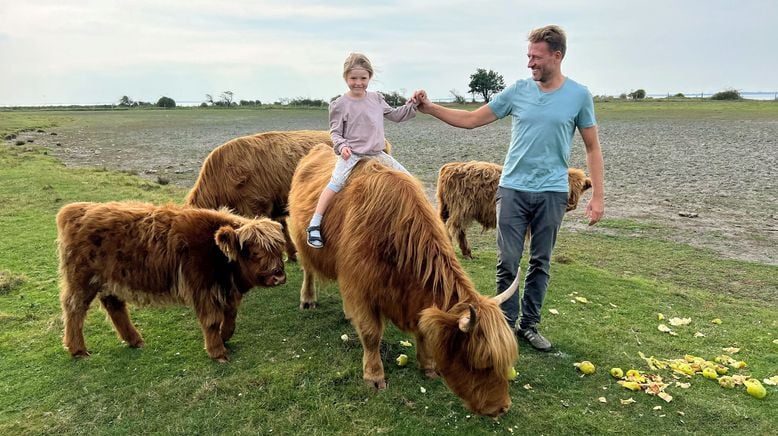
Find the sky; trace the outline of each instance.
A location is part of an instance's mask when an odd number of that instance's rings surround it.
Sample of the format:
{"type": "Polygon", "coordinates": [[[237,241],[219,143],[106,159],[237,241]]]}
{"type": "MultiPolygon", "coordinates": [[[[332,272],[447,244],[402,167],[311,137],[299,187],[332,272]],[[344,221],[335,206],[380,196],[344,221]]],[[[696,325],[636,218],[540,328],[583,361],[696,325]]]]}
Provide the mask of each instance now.
{"type": "Polygon", "coordinates": [[[778,92],[778,2],[774,0],[650,0],[563,0],[542,2],[518,0],[376,0],[368,1],[326,0],[0,0],[0,106],[21,105],[116,103],[123,96],[151,103],[166,95],[181,104],[195,104],[230,90],[237,100],[260,100],[265,104],[284,99],[305,98],[329,100],[347,90],[342,78],[342,62],[351,51],[366,53],[377,70],[369,89],[411,95],[415,89],[425,89],[432,99],[452,98],[451,91],[467,96],[470,77],[478,68],[497,71],[508,84],[531,76],[526,66],[527,35],[532,28],[557,23],[567,32],[568,48],[562,67],[563,74],[587,86],[593,95],[617,95],[641,88],[651,94],[706,93],[728,90],[778,92]]]}

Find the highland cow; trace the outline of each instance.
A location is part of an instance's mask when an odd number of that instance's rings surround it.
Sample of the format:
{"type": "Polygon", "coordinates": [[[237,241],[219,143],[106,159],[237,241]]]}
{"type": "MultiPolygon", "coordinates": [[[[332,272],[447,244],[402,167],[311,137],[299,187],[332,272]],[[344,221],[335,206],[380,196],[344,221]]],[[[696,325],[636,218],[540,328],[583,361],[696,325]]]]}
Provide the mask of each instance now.
{"type": "Polygon", "coordinates": [[[145,343],[130,319],[126,303],[147,304],[181,304],[193,307],[203,332],[206,351],[215,361],[226,362],[228,358],[225,343],[234,333],[236,316],[243,294],[256,286],[274,286],[286,282],[282,254],[284,240],[280,225],[265,218],[256,220],[248,219],[226,212],[169,205],[160,207],[140,202],[114,202],[110,203],[75,203],[64,206],[57,215],[61,301],[64,325],[64,344],[72,356],[88,356],[83,334],[84,321],[91,302],[97,297],[107,313],[119,337],[131,347],[142,347],[145,343]]]}
{"type": "MultiPolygon", "coordinates": [[[[289,236],[286,224],[288,196],[292,177],[300,159],[307,154],[314,145],[322,142],[332,146],[329,131],[274,131],[236,138],[217,147],[206,158],[195,183],[185,199],[185,204],[197,207],[215,209],[226,207],[243,216],[251,218],[258,216],[268,217],[282,224],[286,243],[286,250],[289,261],[296,261],[296,249],[289,236]]],[[[390,152],[391,146],[387,140],[385,152],[390,152]]],[[[327,157],[334,159],[334,153],[327,157]]]]}
{"type": "Polygon", "coordinates": [[[502,294],[491,298],[481,295],[460,265],[446,231],[418,181],[408,174],[393,170],[371,159],[359,163],[354,169],[345,186],[334,199],[321,226],[328,244],[320,250],[305,245],[307,224],[316,206],[319,193],[328,181],[335,161],[325,158],[331,151],[321,144],[302,159],[293,179],[290,195],[290,231],[294,240],[301,248],[299,253],[304,272],[300,308],[314,308],[317,304],[314,276],[337,281],[345,314],[355,327],[363,347],[363,378],[369,385],[382,390],[386,385],[380,351],[385,319],[390,319],[400,330],[415,334],[419,367],[430,377],[441,376],[452,391],[461,398],[467,407],[477,413],[492,416],[502,415],[511,405],[508,376],[517,356],[517,342],[498,305],[517,289],[518,281],[502,294]]]}
{"type": "MultiPolygon", "coordinates": [[[[480,223],[484,230],[496,228],[496,194],[503,166],[487,162],[469,161],[471,162],[454,162],[443,165],[439,172],[437,187],[437,196],[439,216],[445,224],[452,239],[456,240],[464,257],[472,260],[472,253],[464,230],[474,221],[480,223]]],[[[591,181],[581,169],[569,168],[568,173],[569,188],[567,211],[575,210],[582,194],[591,187],[591,181]]]]}

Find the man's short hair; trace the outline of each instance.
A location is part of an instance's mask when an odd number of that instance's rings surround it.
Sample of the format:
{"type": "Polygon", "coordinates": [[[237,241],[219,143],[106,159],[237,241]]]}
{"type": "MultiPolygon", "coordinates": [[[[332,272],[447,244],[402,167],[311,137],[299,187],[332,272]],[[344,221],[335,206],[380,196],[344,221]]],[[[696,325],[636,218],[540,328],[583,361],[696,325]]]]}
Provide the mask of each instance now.
{"type": "Polygon", "coordinates": [[[564,58],[566,51],[566,36],[564,31],[558,26],[552,24],[532,30],[529,34],[528,41],[532,43],[547,42],[550,52],[560,51],[564,58]]]}

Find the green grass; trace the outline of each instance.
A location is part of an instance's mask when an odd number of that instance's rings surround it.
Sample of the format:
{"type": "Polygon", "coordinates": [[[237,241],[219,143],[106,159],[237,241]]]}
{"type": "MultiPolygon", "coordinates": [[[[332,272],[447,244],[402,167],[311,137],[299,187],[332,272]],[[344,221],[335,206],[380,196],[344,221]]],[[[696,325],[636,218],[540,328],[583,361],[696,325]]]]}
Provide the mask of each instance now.
{"type": "MultiPolygon", "coordinates": [[[[690,389],[668,388],[674,402],[622,389],[607,373],[610,367],[647,369],[637,352],[664,358],[679,358],[688,353],[712,359],[726,347],[741,347],[737,357],[750,365],[739,372],[761,378],[778,375],[778,301],[778,267],[720,259],[710,252],[629,234],[643,225],[620,220],[608,223],[617,235],[564,231],[559,239],[541,328],[555,344],[557,353],[537,353],[521,342],[517,381],[512,385],[513,409],[498,421],[470,414],[440,380],[428,381],[415,369],[415,356],[397,343],[408,336],[389,326],[382,347],[389,387],[378,394],[361,385],[361,348],[350,325],[343,318],[335,284],[320,289],[320,309],[301,313],[297,308],[301,274],[298,265],[288,266],[288,284],[273,289],[256,289],[248,293],[238,317],[236,334],[230,343],[232,362],[222,365],[212,362],[203,350],[201,332],[189,308],[133,308],[132,316],[148,345],[140,350],[126,348],[118,339],[96,304],[90,312],[84,332],[92,357],[73,361],[61,346],[62,327],[58,298],[54,214],[64,204],[75,201],[142,200],[156,202],[180,202],[185,191],[170,185],[164,186],[127,174],[104,171],[67,169],[35,146],[0,146],[0,341],[0,434],[85,433],[215,433],[334,434],[376,433],[415,434],[477,434],[499,432],[560,434],[607,433],[654,434],[773,434],[778,423],[778,389],[768,386],[768,396],[762,401],[746,395],[743,389],[726,390],[700,376],[692,377],[690,389]],[[680,334],[675,338],[657,330],[657,314],[693,318],[690,326],[673,328],[680,334]],[[572,363],[590,359],[598,368],[594,376],[580,377],[572,363]],[[408,367],[400,368],[392,363],[401,351],[411,356],[408,367]],[[585,296],[591,304],[572,303],[573,296],[585,296]],[[633,397],[638,403],[623,407],[618,400],[633,397]],[[720,317],[721,326],[709,321],[720,317]]],[[[493,293],[495,254],[487,233],[475,244],[477,259],[463,263],[482,293],[493,293]]],[[[16,127],[0,116],[0,133],[69,121],[65,118],[12,121],[16,127]]]]}
{"type": "Polygon", "coordinates": [[[42,129],[64,125],[73,122],[73,118],[67,114],[50,111],[36,110],[27,110],[23,111],[0,111],[0,140],[7,135],[30,129],[42,129]]]}
{"type": "Polygon", "coordinates": [[[662,119],[693,119],[697,120],[708,119],[745,120],[764,119],[775,119],[778,115],[778,101],[749,100],[731,101],[724,101],[689,99],[649,99],[637,101],[622,101],[614,100],[606,102],[596,102],[596,110],[598,119],[622,119],[629,120],[662,119]]]}
{"type": "MultiPolygon", "coordinates": [[[[778,101],[768,100],[717,101],[708,99],[654,99],[650,98],[642,100],[624,100],[614,99],[606,101],[595,101],[595,110],[599,121],[608,119],[621,120],[672,119],[696,119],[758,120],[775,119],[778,115],[778,101]]],[[[446,104],[446,106],[459,109],[474,110],[481,106],[481,103],[469,103],[464,105],[446,104]]]]}

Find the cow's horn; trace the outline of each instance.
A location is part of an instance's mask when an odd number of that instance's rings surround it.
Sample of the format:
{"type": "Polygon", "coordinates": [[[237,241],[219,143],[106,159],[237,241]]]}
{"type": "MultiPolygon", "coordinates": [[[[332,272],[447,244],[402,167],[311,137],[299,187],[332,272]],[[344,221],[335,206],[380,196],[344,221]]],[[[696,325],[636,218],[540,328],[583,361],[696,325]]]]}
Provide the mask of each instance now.
{"type": "Polygon", "coordinates": [[[516,291],[518,289],[520,277],[520,267],[516,274],[515,278],[513,282],[509,287],[509,288],[492,298],[495,302],[499,305],[508,300],[516,291]]]}
{"type": "Polygon", "coordinates": [[[469,304],[469,316],[463,316],[459,321],[459,326],[460,330],[466,333],[471,332],[474,328],[477,322],[476,312],[472,304],[469,304]]]}

